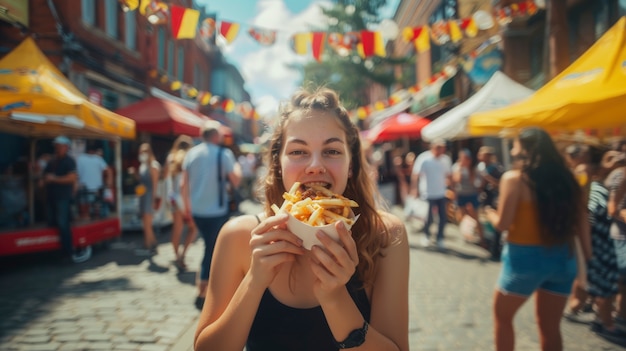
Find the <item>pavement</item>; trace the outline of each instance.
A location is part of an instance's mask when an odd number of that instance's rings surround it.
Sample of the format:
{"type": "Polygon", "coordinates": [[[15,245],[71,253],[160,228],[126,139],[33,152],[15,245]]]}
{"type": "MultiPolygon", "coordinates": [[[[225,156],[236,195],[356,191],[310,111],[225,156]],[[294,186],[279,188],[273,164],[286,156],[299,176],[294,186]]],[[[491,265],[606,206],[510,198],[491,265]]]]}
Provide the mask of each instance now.
{"type": "MultiPolygon", "coordinates": [[[[124,233],[120,239],[96,250],[91,260],[81,264],[64,263],[56,253],[45,253],[0,259],[0,350],[14,351],[109,350],[148,351],[190,351],[199,313],[193,305],[196,296],[195,275],[203,255],[203,241],[198,239],[190,248],[187,261],[190,271],[178,272],[174,265],[174,255],[169,241],[169,232],[165,230],[158,234],[160,242],[157,255],[151,258],[135,256],[134,249],[141,247],[141,233],[124,233]]],[[[475,245],[465,242],[455,225],[448,225],[446,229],[445,251],[419,246],[421,222],[413,220],[407,222],[411,251],[409,310],[409,333],[411,350],[493,350],[491,304],[494,286],[500,267],[500,263],[491,261],[487,252],[475,245]]],[[[564,350],[626,350],[626,348],[599,338],[584,325],[563,321],[564,350]]],[[[540,350],[532,298],[519,312],[515,321],[517,350],[540,350]]],[[[247,214],[259,211],[260,205],[245,201],[240,209],[247,214]]],[[[401,215],[401,210],[395,206],[392,211],[401,215]]]]}

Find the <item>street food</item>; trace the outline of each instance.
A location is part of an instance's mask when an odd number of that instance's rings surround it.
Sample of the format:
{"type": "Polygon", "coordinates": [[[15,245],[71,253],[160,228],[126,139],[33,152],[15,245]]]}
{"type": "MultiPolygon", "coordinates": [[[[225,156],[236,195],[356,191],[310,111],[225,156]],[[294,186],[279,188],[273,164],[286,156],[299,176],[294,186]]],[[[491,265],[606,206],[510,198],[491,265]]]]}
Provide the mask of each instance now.
{"type": "Polygon", "coordinates": [[[283,194],[284,202],[280,208],[275,204],[272,205],[272,210],[277,214],[280,212],[287,212],[300,221],[309,225],[317,227],[335,223],[340,220],[344,222],[347,226],[351,226],[355,222],[354,214],[351,209],[359,206],[356,202],[338,194],[336,194],[322,186],[313,184],[304,186],[299,182],[295,182],[289,191],[283,194]]]}

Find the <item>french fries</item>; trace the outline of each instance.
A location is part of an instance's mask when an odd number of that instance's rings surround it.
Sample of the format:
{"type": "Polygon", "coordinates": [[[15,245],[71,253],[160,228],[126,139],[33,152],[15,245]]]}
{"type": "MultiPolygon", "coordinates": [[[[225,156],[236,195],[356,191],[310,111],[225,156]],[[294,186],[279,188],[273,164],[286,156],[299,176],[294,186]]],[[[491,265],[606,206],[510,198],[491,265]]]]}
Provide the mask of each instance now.
{"type": "Polygon", "coordinates": [[[350,227],[354,222],[354,218],[350,218],[352,213],[351,208],[360,206],[356,202],[320,186],[313,186],[303,191],[300,182],[295,182],[289,191],[283,194],[284,201],[280,208],[275,204],[271,205],[272,210],[277,214],[282,211],[289,213],[299,220],[312,226],[322,226],[334,223],[340,220],[344,221],[350,227]]]}

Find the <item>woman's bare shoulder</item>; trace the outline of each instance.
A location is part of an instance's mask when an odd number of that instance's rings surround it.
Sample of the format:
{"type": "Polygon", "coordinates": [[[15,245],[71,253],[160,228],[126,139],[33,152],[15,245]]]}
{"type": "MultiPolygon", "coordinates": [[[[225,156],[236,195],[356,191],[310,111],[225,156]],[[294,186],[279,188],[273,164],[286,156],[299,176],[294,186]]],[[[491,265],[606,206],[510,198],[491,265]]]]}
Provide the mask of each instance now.
{"type": "Polygon", "coordinates": [[[258,225],[259,221],[255,215],[243,215],[234,217],[225,223],[221,229],[217,240],[220,241],[222,247],[232,253],[239,255],[240,253],[249,258],[249,243],[252,230],[258,225]]]}
{"type": "Polygon", "coordinates": [[[509,170],[504,173],[501,178],[501,181],[503,181],[511,183],[521,182],[522,180],[522,172],[519,170],[515,169],[513,170],[509,170]]]}
{"type": "Polygon", "coordinates": [[[387,230],[387,234],[389,237],[389,248],[403,243],[407,243],[408,241],[407,233],[405,223],[397,216],[389,212],[380,211],[380,215],[387,230]]]}

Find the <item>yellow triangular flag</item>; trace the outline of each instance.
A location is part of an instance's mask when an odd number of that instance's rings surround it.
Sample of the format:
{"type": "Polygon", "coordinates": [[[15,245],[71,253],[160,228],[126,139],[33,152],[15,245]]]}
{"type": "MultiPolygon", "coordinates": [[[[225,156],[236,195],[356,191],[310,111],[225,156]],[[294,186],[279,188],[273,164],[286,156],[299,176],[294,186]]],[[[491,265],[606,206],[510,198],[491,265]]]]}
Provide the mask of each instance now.
{"type": "Polygon", "coordinates": [[[460,29],[458,22],[455,20],[448,20],[450,38],[453,43],[455,43],[459,41],[463,38],[463,35],[460,29]]]}
{"type": "Polygon", "coordinates": [[[152,0],[141,0],[139,7],[139,10],[142,15],[146,15],[146,10],[149,5],[150,5],[151,1],[152,0]]]}
{"type": "Polygon", "coordinates": [[[418,53],[422,53],[426,51],[430,50],[430,42],[429,27],[427,26],[423,26],[414,41],[415,48],[418,53]]]}
{"type": "Polygon", "coordinates": [[[380,57],[386,57],[386,51],[384,43],[382,36],[380,32],[375,32],[374,35],[374,54],[380,57]]]}

